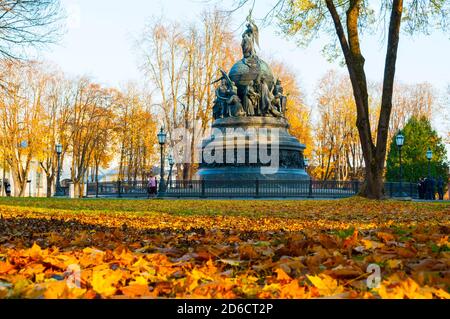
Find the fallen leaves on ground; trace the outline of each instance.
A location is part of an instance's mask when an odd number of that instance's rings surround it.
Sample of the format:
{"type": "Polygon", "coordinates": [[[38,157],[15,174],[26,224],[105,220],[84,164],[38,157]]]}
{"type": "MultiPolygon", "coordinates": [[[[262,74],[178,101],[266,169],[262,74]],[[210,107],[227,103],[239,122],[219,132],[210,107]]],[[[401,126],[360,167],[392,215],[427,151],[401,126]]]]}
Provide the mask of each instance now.
{"type": "Polygon", "coordinates": [[[84,201],[81,209],[70,209],[71,201],[65,201],[67,209],[58,208],[62,201],[47,201],[39,207],[0,204],[0,298],[331,298],[450,298],[450,245],[448,240],[450,204],[435,206],[388,201],[383,202],[353,199],[338,201],[128,201],[112,202],[110,211],[106,205],[100,210],[88,209],[89,202],[95,207],[98,201],[84,201]],[[367,282],[372,274],[367,268],[374,263],[380,267],[380,285],[369,289],[367,282]],[[134,211],[121,210],[128,202],[134,211]],[[240,216],[236,209],[243,209],[240,216]]]}

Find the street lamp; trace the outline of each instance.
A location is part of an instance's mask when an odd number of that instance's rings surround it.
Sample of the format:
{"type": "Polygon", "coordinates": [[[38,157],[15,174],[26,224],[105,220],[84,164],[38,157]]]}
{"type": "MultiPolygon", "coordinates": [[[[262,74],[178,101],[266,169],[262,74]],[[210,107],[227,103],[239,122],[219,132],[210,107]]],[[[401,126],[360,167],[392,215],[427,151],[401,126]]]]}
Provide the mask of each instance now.
{"type": "Polygon", "coordinates": [[[431,168],[430,163],[432,159],[433,155],[432,151],[429,147],[426,153],[426,157],[428,161],[428,178],[432,177],[431,176],[431,168]]]}
{"type": "Polygon", "coordinates": [[[161,195],[163,194],[165,190],[164,171],[164,146],[166,142],[166,134],[164,131],[163,127],[161,127],[160,131],[157,135],[158,141],[160,145],[161,162],[160,171],[160,175],[159,194],[161,195]]]}
{"type": "MultiPolygon", "coordinates": [[[[310,198],[314,197],[312,196],[313,184],[312,186],[313,181],[311,177],[310,176],[308,183],[308,197],[310,198]]],[[[304,167],[305,171],[306,171],[309,165],[309,159],[305,157],[304,157],[303,161],[304,163],[304,167]]]]}
{"type": "Polygon", "coordinates": [[[172,154],[169,154],[168,161],[170,168],[168,179],[168,185],[171,186],[172,184],[171,180],[173,168],[173,166],[175,163],[174,159],[172,154]]]}
{"type": "MultiPolygon", "coordinates": [[[[31,198],[32,197],[31,192],[31,186],[32,180],[30,179],[28,179],[27,182],[29,186],[29,197],[31,198]]],[[[24,197],[25,195],[25,190],[24,192],[24,197]]]]}
{"type": "Polygon", "coordinates": [[[5,181],[6,175],[5,169],[6,171],[6,156],[7,155],[3,154],[3,168],[2,173],[3,173],[1,182],[2,184],[0,185],[1,193],[0,195],[5,196],[6,196],[6,185],[5,181]]]}
{"type": "Polygon", "coordinates": [[[56,197],[63,196],[64,196],[64,193],[61,187],[60,179],[60,175],[61,167],[60,159],[62,152],[62,146],[59,142],[55,147],[55,150],[57,154],[57,171],[56,188],[54,196],[56,197]]]}
{"type": "Polygon", "coordinates": [[[399,152],[399,164],[400,168],[399,181],[400,195],[403,195],[402,179],[403,175],[402,166],[402,153],[401,153],[405,138],[401,131],[400,131],[396,137],[396,144],[398,148],[399,152]]]}

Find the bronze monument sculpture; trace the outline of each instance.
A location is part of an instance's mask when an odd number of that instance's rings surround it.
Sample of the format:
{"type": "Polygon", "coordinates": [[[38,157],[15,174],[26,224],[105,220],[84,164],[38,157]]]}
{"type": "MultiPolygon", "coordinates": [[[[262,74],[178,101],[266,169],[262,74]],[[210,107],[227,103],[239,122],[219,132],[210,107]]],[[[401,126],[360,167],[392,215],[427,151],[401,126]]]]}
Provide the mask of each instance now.
{"type": "Polygon", "coordinates": [[[203,141],[201,148],[202,155],[199,167],[199,178],[205,180],[304,180],[310,178],[305,171],[303,152],[306,147],[288,132],[289,125],[286,119],[286,105],[287,99],[284,93],[281,81],[275,77],[269,65],[256,55],[256,46],[259,46],[259,31],[250,14],[247,20],[246,29],[243,34],[241,43],[243,58],[234,65],[228,73],[220,69],[222,76],[212,84],[218,84],[213,109],[213,117],[212,132],[211,137],[203,141]]]}

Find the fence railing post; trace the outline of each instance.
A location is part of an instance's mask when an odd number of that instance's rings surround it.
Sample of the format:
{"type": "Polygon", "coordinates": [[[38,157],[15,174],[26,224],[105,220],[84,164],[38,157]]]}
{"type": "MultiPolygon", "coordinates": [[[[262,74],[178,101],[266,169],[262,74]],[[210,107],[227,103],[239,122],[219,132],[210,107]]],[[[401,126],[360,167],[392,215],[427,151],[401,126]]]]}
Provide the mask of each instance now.
{"type": "Polygon", "coordinates": [[[413,183],[409,183],[410,187],[410,197],[413,198],[413,183]]]}
{"type": "Polygon", "coordinates": [[[201,197],[206,197],[205,194],[205,180],[201,180],[201,197]]]}
{"type": "Polygon", "coordinates": [[[311,198],[313,197],[312,191],[313,189],[313,183],[312,185],[313,181],[311,177],[309,180],[309,188],[308,197],[311,198]]]}
{"type": "Polygon", "coordinates": [[[353,181],[353,191],[355,195],[358,193],[358,181],[354,180],[353,181]]]}
{"type": "Polygon", "coordinates": [[[258,197],[259,197],[259,181],[257,178],[255,181],[255,196],[258,197]]]}
{"type": "Polygon", "coordinates": [[[393,195],[393,183],[391,182],[389,184],[390,196],[392,199],[393,195]]]}
{"type": "Polygon", "coordinates": [[[118,187],[118,197],[121,198],[122,197],[121,190],[121,183],[120,179],[117,183],[118,187]]]}

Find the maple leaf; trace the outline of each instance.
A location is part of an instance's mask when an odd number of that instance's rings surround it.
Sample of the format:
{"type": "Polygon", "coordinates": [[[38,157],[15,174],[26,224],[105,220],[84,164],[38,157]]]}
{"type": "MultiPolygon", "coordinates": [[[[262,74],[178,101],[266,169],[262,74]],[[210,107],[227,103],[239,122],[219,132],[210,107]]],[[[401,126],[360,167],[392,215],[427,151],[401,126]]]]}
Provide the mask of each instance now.
{"type": "Polygon", "coordinates": [[[402,266],[402,261],[397,259],[389,259],[386,263],[388,267],[392,269],[401,268],[402,266]]]}
{"type": "Polygon", "coordinates": [[[439,298],[446,299],[450,299],[450,293],[447,292],[442,289],[438,288],[440,289],[435,289],[433,293],[439,298]]]}
{"type": "Polygon", "coordinates": [[[28,275],[30,276],[43,273],[46,267],[39,263],[34,263],[32,264],[28,264],[26,268],[22,269],[19,273],[24,275],[28,275]]]}
{"type": "Polygon", "coordinates": [[[85,247],[87,248],[83,249],[83,254],[79,260],[79,262],[80,266],[85,268],[91,266],[100,265],[103,261],[105,254],[103,251],[89,247],[85,247]]]}
{"type": "Polygon", "coordinates": [[[417,255],[416,254],[416,253],[410,249],[409,249],[402,247],[398,247],[396,251],[399,256],[406,258],[411,258],[417,255]]]}
{"type": "Polygon", "coordinates": [[[15,268],[14,265],[11,265],[8,260],[5,262],[0,261],[0,275],[5,274],[9,272],[15,268]]]}
{"type": "Polygon", "coordinates": [[[380,296],[385,299],[402,299],[406,297],[410,299],[430,299],[434,296],[432,294],[434,289],[426,286],[421,288],[415,281],[410,278],[403,280],[396,276],[393,276],[386,281],[382,283],[380,288],[377,289],[380,296]]]}
{"type": "Polygon", "coordinates": [[[43,256],[43,251],[39,245],[35,243],[34,243],[32,247],[27,252],[30,257],[36,260],[39,259],[43,256]]]}
{"type": "Polygon", "coordinates": [[[51,232],[49,236],[48,235],[48,240],[49,244],[53,245],[58,244],[59,244],[66,239],[55,232],[51,232]]]}
{"type": "Polygon", "coordinates": [[[255,259],[258,257],[258,253],[257,253],[252,245],[243,245],[238,248],[241,258],[246,259],[255,259]]]}
{"type": "Polygon", "coordinates": [[[221,262],[232,266],[239,266],[245,263],[244,261],[233,259],[220,259],[221,262]]]}
{"type": "Polygon", "coordinates": [[[280,298],[294,298],[298,299],[302,298],[308,298],[310,297],[308,293],[306,292],[306,288],[304,287],[300,287],[298,281],[296,280],[292,280],[289,284],[282,286],[280,290],[280,298]]]}
{"type": "Polygon", "coordinates": [[[154,294],[151,294],[149,290],[148,285],[144,284],[132,284],[132,285],[120,288],[121,292],[126,296],[131,298],[140,297],[152,296],[154,294]]]}
{"type": "Polygon", "coordinates": [[[322,245],[323,246],[328,249],[332,249],[337,248],[338,245],[335,239],[331,236],[324,234],[319,234],[319,240],[322,245]]]}
{"type": "Polygon", "coordinates": [[[370,249],[368,250],[379,248],[381,248],[385,246],[383,243],[381,243],[374,241],[366,239],[361,239],[361,241],[363,244],[365,249],[370,249]]]}
{"type": "Polygon", "coordinates": [[[148,285],[148,281],[145,277],[140,275],[140,276],[135,277],[134,276],[133,281],[130,282],[129,285],[148,285]]]}
{"type": "Polygon", "coordinates": [[[44,287],[45,291],[44,292],[44,298],[49,299],[57,299],[65,297],[67,294],[68,287],[66,283],[67,282],[61,281],[57,282],[46,283],[44,287]]]}
{"type": "Polygon", "coordinates": [[[113,295],[117,289],[115,285],[122,279],[122,275],[121,271],[112,271],[107,269],[99,270],[94,269],[91,283],[94,290],[98,293],[107,297],[113,295]]]}
{"type": "Polygon", "coordinates": [[[311,282],[319,291],[320,295],[327,296],[331,296],[339,294],[343,292],[344,288],[341,286],[339,286],[337,281],[331,277],[327,275],[323,274],[316,276],[307,275],[307,277],[311,282]]]}
{"type": "Polygon", "coordinates": [[[282,281],[288,281],[288,282],[292,280],[292,278],[281,268],[279,268],[275,270],[275,271],[277,275],[277,280],[282,281]]]}
{"type": "Polygon", "coordinates": [[[360,269],[356,269],[353,267],[347,266],[349,267],[345,267],[341,265],[338,265],[338,266],[329,271],[327,271],[327,274],[335,278],[353,278],[361,276],[363,273],[360,269]]]}
{"type": "Polygon", "coordinates": [[[436,244],[440,247],[446,246],[444,247],[450,246],[448,239],[448,236],[444,236],[438,240],[436,244]]]}
{"type": "Polygon", "coordinates": [[[212,281],[215,279],[213,277],[202,271],[197,269],[192,269],[192,270],[189,277],[191,281],[191,285],[190,283],[188,290],[192,292],[195,288],[199,286],[199,281],[203,281],[207,280],[212,281]]]}
{"type": "Polygon", "coordinates": [[[69,265],[78,264],[79,260],[75,257],[70,255],[57,254],[59,255],[54,255],[48,256],[42,259],[42,263],[50,265],[55,268],[63,270],[66,270],[69,265]]]}
{"type": "Polygon", "coordinates": [[[394,240],[395,238],[392,234],[384,232],[378,232],[377,231],[376,236],[381,239],[386,243],[394,240]]]}
{"type": "Polygon", "coordinates": [[[206,264],[206,268],[207,272],[212,273],[216,273],[218,269],[214,264],[213,260],[211,259],[209,259],[206,264]]]}
{"type": "Polygon", "coordinates": [[[262,290],[262,291],[267,292],[278,292],[281,288],[281,284],[279,283],[271,283],[273,284],[265,285],[262,290]]]}
{"type": "Polygon", "coordinates": [[[25,292],[32,283],[31,281],[21,276],[20,275],[15,281],[13,289],[12,296],[21,296],[23,292],[25,292]]]}
{"type": "Polygon", "coordinates": [[[343,243],[343,248],[348,248],[354,246],[356,244],[358,236],[359,231],[355,229],[352,234],[351,237],[345,239],[343,243]]]}
{"type": "Polygon", "coordinates": [[[9,290],[7,288],[3,287],[0,286],[0,299],[2,299],[7,298],[9,294],[9,290]]]}

